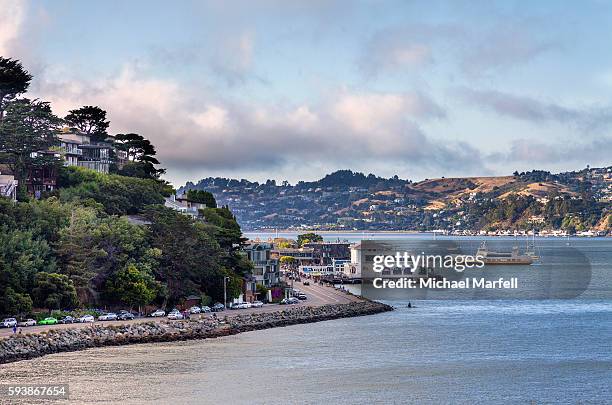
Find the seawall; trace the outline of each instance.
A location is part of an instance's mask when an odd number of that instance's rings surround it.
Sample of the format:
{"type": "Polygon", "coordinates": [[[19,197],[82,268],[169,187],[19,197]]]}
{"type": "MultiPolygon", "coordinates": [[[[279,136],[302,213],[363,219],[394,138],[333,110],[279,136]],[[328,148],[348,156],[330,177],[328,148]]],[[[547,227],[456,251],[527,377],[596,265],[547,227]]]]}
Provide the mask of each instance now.
{"type": "Polygon", "coordinates": [[[197,339],[215,338],[250,331],[350,317],[369,315],[389,311],[393,308],[385,304],[366,300],[344,304],[325,305],[316,307],[292,307],[274,312],[254,313],[231,316],[208,317],[198,320],[168,321],[166,320],[108,326],[93,323],[90,327],[69,329],[52,329],[41,333],[14,335],[0,341],[0,364],[39,357],[48,354],[81,350],[98,347],[157,342],[164,342],[197,339]]]}

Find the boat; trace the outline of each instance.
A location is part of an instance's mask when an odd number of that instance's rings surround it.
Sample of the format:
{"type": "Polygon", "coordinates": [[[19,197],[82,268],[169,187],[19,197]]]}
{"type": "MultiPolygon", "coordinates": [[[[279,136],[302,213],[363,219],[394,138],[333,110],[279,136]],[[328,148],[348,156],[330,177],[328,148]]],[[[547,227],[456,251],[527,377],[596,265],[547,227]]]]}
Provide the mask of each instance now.
{"type": "Polygon", "coordinates": [[[485,265],[531,265],[537,258],[534,250],[527,249],[522,255],[520,252],[518,246],[514,246],[511,252],[502,252],[490,251],[487,246],[484,240],[476,253],[476,257],[481,257],[485,265]]]}

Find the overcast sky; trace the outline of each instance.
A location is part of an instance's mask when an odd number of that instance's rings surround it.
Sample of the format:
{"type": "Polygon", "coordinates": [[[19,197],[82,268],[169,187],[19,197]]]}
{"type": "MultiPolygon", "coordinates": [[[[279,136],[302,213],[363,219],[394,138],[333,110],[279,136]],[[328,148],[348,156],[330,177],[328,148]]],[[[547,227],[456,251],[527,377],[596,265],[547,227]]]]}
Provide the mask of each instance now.
{"type": "Polygon", "coordinates": [[[313,180],[340,168],[416,180],[441,176],[494,175],[535,168],[557,171],[612,164],[612,1],[318,1],[255,0],[241,1],[30,1],[0,0],[0,55],[20,59],[35,76],[29,96],[49,101],[58,116],[83,105],[98,105],[109,112],[112,133],[137,132],[153,141],[169,179],[177,186],[209,176],[287,180],[313,180]]]}

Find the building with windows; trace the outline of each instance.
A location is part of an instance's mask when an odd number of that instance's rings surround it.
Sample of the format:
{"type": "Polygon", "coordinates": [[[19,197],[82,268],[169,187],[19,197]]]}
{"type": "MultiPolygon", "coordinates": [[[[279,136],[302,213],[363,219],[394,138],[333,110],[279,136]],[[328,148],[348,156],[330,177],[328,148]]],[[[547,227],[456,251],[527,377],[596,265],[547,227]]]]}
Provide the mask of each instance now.
{"type": "Polygon", "coordinates": [[[271,252],[271,256],[275,259],[280,260],[280,258],[284,256],[293,257],[298,265],[314,264],[314,250],[311,248],[274,248],[271,252]]]}
{"type": "Polygon", "coordinates": [[[253,262],[254,268],[252,274],[257,284],[261,284],[267,287],[274,286],[280,282],[279,260],[271,255],[273,245],[271,243],[263,242],[249,242],[243,249],[249,260],[253,262]]]}
{"type": "Polygon", "coordinates": [[[13,175],[3,174],[0,171],[0,196],[16,201],[17,199],[17,190],[18,182],[13,175]]]}
{"type": "Polygon", "coordinates": [[[60,145],[60,149],[64,159],[64,166],[75,166],[84,167],[102,173],[108,173],[112,162],[112,152],[113,148],[110,143],[104,142],[92,143],[89,135],[76,133],[65,132],[59,135],[60,145]]]}
{"type": "Polygon", "coordinates": [[[174,194],[171,196],[166,198],[164,205],[169,208],[174,209],[174,210],[190,216],[197,219],[200,215],[200,209],[203,209],[207,207],[205,203],[199,203],[188,200],[185,196],[186,195],[178,196],[174,194]]]}
{"type": "Polygon", "coordinates": [[[49,150],[31,153],[31,157],[46,163],[40,163],[29,167],[25,183],[28,193],[35,196],[37,199],[41,197],[42,193],[54,191],[57,186],[58,167],[56,162],[60,159],[60,155],[57,151],[49,150]]]}
{"type": "Polygon", "coordinates": [[[314,262],[320,265],[331,265],[334,259],[344,259],[348,260],[350,257],[350,243],[346,242],[310,242],[304,244],[303,247],[307,249],[312,249],[314,262]]]}

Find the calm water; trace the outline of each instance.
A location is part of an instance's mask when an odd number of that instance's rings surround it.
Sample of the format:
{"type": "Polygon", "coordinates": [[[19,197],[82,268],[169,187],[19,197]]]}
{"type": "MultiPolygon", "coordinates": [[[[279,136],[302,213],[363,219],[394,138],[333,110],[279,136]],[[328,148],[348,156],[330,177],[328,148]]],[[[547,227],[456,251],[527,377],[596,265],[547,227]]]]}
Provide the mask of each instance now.
{"type": "MultiPolygon", "coordinates": [[[[77,403],[226,403],[230,404],[313,403],[483,403],[612,403],[612,300],[587,294],[572,300],[424,300],[416,302],[417,308],[407,309],[405,301],[393,301],[396,312],[253,332],[214,340],[129,346],[55,355],[0,367],[1,382],[69,382],[72,400],[77,403]]],[[[595,281],[612,278],[612,240],[583,240],[581,249],[591,262],[595,281]]]]}

